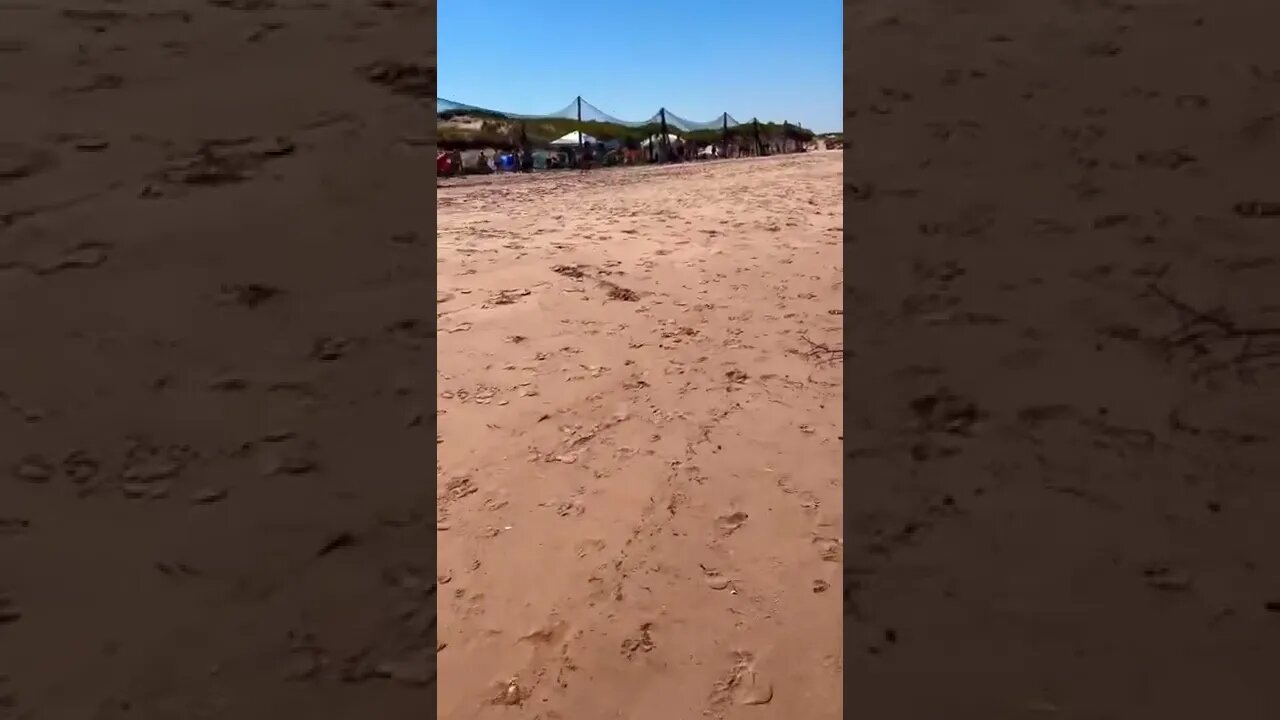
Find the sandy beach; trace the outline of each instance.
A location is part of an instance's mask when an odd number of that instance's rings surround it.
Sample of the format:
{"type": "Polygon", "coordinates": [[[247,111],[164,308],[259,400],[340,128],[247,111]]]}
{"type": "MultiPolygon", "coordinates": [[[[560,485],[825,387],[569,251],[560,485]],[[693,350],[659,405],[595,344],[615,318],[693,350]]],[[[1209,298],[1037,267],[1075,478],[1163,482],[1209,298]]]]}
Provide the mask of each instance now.
{"type": "Polygon", "coordinates": [[[514,703],[541,718],[631,717],[839,717],[841,688],[840,582],[841,544],[841,153],[831,152],[671,167],[491,178],[441,188],[438,195],[439,469],[440,711],[444,718],[507,718],[514,703]]]}
{"type": "Polygon", "coordinates": [[[1274,1],[1074,0],[850,3],[846,11],[846,152],[644,169],[444,181],[431,208],[434,4],[239,1],[51,4],[0,0],[0,720],[230,720],[422,718],[437,708],[448,720],[740,719],[915,718],[1259,718],[1274,716],[1273,668],[1280,666],[1280,457],[1280,250],[1280,50],[1274,1]]]}
{"type": "Polygon", "coordinates": [[[870,1],[846,4],[847,119],[846,304],[846,566],[849,586],[846,708],[853,718],[1266,718],[1275,714],[1273,668],[1280,664],[1280,533],[1274,519],[1280,511],[1280,333],[1280,218],[1280,48],[1271,37],[1280,5],[1247,0],[1214,3],[1135,1],[1015,2],[970,0],[952,3],[870,1]]]}
{"type": "Polygon", "coordinates": [[[434,3],[177,2],[173,3],[0,3],[0,494],[0,717],[28,719],[423,718],[432,700],[434,625],[431,436],[434,275],[431,212],[431,83],[405,66],[433,67],[434,3]]]}

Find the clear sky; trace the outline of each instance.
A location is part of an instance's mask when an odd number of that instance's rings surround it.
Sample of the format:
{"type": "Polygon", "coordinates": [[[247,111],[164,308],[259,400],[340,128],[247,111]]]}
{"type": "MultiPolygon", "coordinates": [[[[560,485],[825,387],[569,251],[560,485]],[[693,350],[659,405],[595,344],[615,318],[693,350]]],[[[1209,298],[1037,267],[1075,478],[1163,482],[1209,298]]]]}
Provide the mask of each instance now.
{"type": "Polygon", "coordinates": [[[692,121],[709,121],[727,111],[733,118],[796,122],[818,132],[839,131],[842,126],[842,8],[839,0],[650,0],[622,3],[576,0],[438,0],[438,94],[445,99],[501,111],[526,114],[555,113],[580,96],[604,112],[627,121],[645,121],[661,107],[692,121]]]}

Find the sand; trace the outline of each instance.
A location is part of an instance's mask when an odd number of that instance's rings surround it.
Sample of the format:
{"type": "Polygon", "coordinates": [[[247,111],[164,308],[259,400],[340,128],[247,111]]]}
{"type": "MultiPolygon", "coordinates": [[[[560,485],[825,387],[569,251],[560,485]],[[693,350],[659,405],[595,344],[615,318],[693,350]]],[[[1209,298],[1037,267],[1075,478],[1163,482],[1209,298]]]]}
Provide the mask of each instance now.
{"type": "Polygon", "coordinates": [[[431,247],[432,149],[418,143],[430,127],[433,86],[401,72],[398,93],[369,79],[365,66],[387,59],[433,67],[434,6],[377,7],[364,3],[18,3],[0,5],[0,455],[0,718],[402,718],[426,716],[432,700],[434,625],[431,448],[434,254],[431,247]]]}
{"type": "Polygon", "coordinates": [[[1270,718],[1280,648],[1277,362],[1280,69],[1275,2],[865,1],[847,8],[847,218],[839,215],[839,153],[664,169],[469,181],[440,190],[439,266],[431,245],[430,79],[432,16],[409,3],[190,3],[0,3],[0,714],[1,718],[416,718],[430,715],[439,645],[440,715],[450,718],[830,718],[843,706],[855,717],[1270,718]],[[842,653],[835,604],[842,559],[846,626],[842,653]],[[438,308],[440,376],[433,375],[432,308],[438,308]]]}
{"type": "Polygon", "coordinates": [[[841,154],[824,153],[668,167],[463,180],[438,190],[439,467],[440,711],[445,718],[507,718],[512,702],[543,718],[725,716],[835,718],[840,716],[841,401],[841,154]]]}
{"type": "Polygon", "coordinates": [[[406,63],[429,68],[430,16],[411,6],[189,3],[176,6],[93,5],[91,14],[8,4],[0,12],[0,84],[5,110],[0,177],[0,718],[156,719],[415,718],[430,716],[438,687],[442,717],[613,717],[625,713],[745,710],[772,717],[834,717],[839,708],[839,362],[807,341],[839,345],[839,157],[540,177],[442,190],[439,264],[432,243],[430,104],[435,82],[406,63]]]}
{"type": "Polygon", "coordinates": [[[1280,46],[1273,41],[1279,6],[1268,2],[1009,2],[968,0],[961,2],[865,2],[847,5],[846,297],[846,569],[849,585],[846,706],[851,717],[884,718],[1265,718],[1275,714],[1274,668],[1280,665],[1280,457],[1280,265],[1280,184],[1280,46]]]}

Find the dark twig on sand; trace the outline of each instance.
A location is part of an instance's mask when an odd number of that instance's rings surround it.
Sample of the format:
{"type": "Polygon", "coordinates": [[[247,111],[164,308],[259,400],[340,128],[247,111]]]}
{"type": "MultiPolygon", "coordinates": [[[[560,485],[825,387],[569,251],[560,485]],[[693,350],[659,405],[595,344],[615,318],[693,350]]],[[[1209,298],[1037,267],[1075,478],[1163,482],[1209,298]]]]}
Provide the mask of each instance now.
{"type": "Polygon", "coordinates": [[[1219,309],[1211,311],[1202,311],[1188,304],[1153,284],[1148,284],[1147,289],[1152,294],[1178,310],[1184,317],[1184,324],[1181,330],[1188,330],[1198,322],[1210,325],[1218,329],[1224,339],[1239,338],[1251,338],[1271,336],[1280,337],[1280,328],[1249,328],[1241,327],[1219,309]]]}
{"type": "Polygon", "coordinates": [[[803,334],[799,337],[809,345],[809,350],[803,353],[806,358],[815,358],[821,361],[834,361],[838,358],[843,359],[845,352],[843,346],[831,347],[825,344],[813,341],[803,334]]]}
{"type": "Polygon", "coordinates": [[[1174,308],[1182,317],[1181,325],[1174,331],[1166,336],[1164,340],[1170,350],[1190,346],[1203,360],[1194,374],[1198,377],[1206,377],[1222,370],[1233,367],[1241,380],[1251,380],[1252,373],[1248,363],[1280,355],[1280,347],[1270,346],[1259,349],[1255,347],[1255,341],[1261,338],[1280,338],[1280,327],[1242,327],[1221,308],[1206,311],[1197,308],[1152,283],[1147,285],[1147,292],[1174,308]],[[1227,341],[1242,340],[1239,350],[1230,359],[1209,361],[1207,357],[1211,353],[1206,343],[1214,341],[1227,341]]]}

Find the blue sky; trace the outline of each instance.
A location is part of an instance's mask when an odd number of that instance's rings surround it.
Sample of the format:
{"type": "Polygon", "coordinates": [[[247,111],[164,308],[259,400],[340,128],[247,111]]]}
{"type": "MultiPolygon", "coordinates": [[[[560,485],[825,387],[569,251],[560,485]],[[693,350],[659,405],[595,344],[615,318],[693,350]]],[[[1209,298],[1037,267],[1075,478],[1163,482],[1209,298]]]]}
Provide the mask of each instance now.
{"type": "Polygon", "coordinates": [[[842,128],[842,8],[839,0],[705,0],[701,2],[670,0],[618,3],[571,0],[438,0],[438,94],[445,99],[508,112],[531,114],[556,112],[580,96],[606,113],[630,121],[648,119],[661,107],[692,121],[710,121],[726,111],[737,120],[792,121],[821,133],[842,128]]]}

